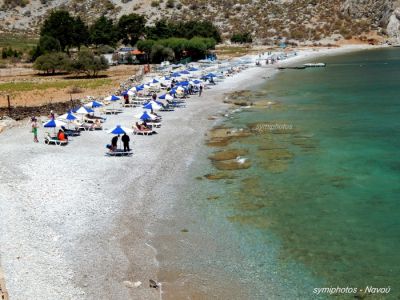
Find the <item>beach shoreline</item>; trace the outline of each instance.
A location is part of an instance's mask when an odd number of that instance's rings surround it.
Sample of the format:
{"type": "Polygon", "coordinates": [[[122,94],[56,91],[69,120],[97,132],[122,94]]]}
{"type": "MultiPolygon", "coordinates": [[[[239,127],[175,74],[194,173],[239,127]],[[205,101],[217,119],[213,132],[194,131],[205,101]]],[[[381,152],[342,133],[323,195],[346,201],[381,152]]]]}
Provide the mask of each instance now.
{"type": "MultiPolygon", "coordinates": [[[[148,279],[158,280],[159,264],[157,257],[162,253],[150,243],[155,234],[152,230],[173,214],[175,191],[181,188],[196,156],[197,149],[204,146],[204,134],[221,119],[209,120],[209,116],[222,116],[229,106],[221,101],[226,93],[244,89],[260,84],[278,72],[277,67],[314,59],[320,59],[325,55],[335,55],[375,48],[377,47],[357,46],[306,52],[301,52],[295,57],[271,66],[253,67],[227,79],[212,89],[206,90],[202,97],[192,96],[188,101],[187,108],[163,114],[163,126],[155,136],[133,136],[134,157],[130,158],[104,158],[105,145],[111,137],[104,132],[85,133],[71,145],[64,148],[30,143],[31,135],[25,121],[0,134],[2,164],[0,174],[3,179],[0,185],[0,257],[11,299],[99,299],[108,299],[112,295],[113,299],[160,299],[160,289],[148,289],[148,279]],[[139,288],[133,287],[133,282],[143,282],[139,288]]],[[[134,110],[128,109],[122,115],[108,117],[107,128],[119,123],[130,128],[134,110]]]]}

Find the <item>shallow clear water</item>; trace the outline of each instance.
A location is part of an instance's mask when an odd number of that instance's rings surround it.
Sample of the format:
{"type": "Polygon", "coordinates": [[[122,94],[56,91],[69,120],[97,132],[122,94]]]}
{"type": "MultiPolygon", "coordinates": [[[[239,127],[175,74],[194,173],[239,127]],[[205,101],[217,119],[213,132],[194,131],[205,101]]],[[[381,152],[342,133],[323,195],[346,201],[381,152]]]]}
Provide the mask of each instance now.
{"type": "MultiPolygon", "coordinates": [[[[231,123],[235,126],[243,126],[248,123],[268,121],[293,126],[295,133],[260,135],[250,139],[241,141],[239,145],[253,149],[248,157],[259,163],[253,167],[254,179],[259,181],[259,187],[248,187],[247,192],[258,188],[261,192],[257,201],[248,193],[246,201],[266,205],[251,215],[256,225],[267,220],[269,224],[265,231],[266,236],[271,232],[276,234],[283,246],[281,257],[291,258],[302,263],[318,277],[333,285],[363,287],[370,285],[381,287],[391,286],[393,293],[400,295],[400,204],[400,158],[398,154],[400,143],[400,50],[394,49],[356,53],[327,59],[328,68],[284,71],[263,87],[269,98],[282,103],[282,108],[247,112],[241,114],[231,123]],[[271,156],[255,149],[254,146],[278,144],[289,152],[292,157],[284,160],[285,167],[274,173],[271,163],[265,168],[259,168],[271,156]]],[[[248,215],[248,211],[237,209],[239,215],[248,215]]]]}
{"type": "Polygon", "coordinates": [[[247,170],[228,171],[237,178],[215,181],[199,180],[182,200],[187,208],[190,202],[192,211],[181,212],[190,217],[196,210],[189,232],[200,233],[206,244],[210,237],[214,239],[212,256],[207,247],[183,254],[182,257],[192,257],[190,262],[181,262],[195,271],[202,264],[206,273],[210,266],[240,279],[245,287],[251,286],[251,299],[275,299],[312,298],[314,287],[332,286],[364,288],[368,285],[378,287],[391,287],[389,298],[400,297],[400,158],[398,154],[400,143],[400,49],[386,49],[355,53],[322,59],[328,64],[327,68],[283,71],[266,84],[255,89],[254,101],[268,99],[280,102],[267,108],[251,108],[235,115],[224,122],[226,126],[246,128],[251,123],[277,124],[286,126],[287,130],[275,131],[267,127],[250,137],[238,140],[224,148],[212,148],[200,151],[199,158],[193,166],[193,176],[217,171],[206,160],[207,154],[215,150],[237,148],[247,149],[252,166],[247,170]],[[197,261],[192,258],[195,252],[197,261]]]}

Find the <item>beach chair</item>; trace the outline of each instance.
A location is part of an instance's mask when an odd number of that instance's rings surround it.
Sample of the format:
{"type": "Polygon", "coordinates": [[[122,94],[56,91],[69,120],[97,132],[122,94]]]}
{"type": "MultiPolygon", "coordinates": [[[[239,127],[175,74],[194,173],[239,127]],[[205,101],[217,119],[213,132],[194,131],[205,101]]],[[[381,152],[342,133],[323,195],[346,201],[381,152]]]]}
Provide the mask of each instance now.
{"type": "Polygon", "coordinates": [[[164,107],[158,110],[161,112],[170,112],[175,111],[173,107],[169,106],[165,106],[167,107],[164,107]]]}
{"type": "Polygon", "coordinates": [[[80,136],[80,130],[70,129],[68,129],[63,126],[61,127],[65,134],[66,135],[70,137],[80,136]]]}
{"type": "Polygon", "coordinates": [[[155,134],[157,133],[153,130],[139,130],[138,128],[134,126],[133,128],[134,132],[132,132],[136,135],[146,135],[146,136],[155,134]]]}
{"type": "Polygon", "coordinates": [[[106,152],[106,156],[113,157],[124,157],[132,156],[133,154],[132,150],[130,151],[125,151],[121,149],[117,149],[115,150],[106,152]]]}
{"type": "Polygon", "coordinates": [[[44,139],[45,144],[51,145],[55,145],[64,146],[68,144],[68,140],[62,140],[64,141],[59,140],[55,137],[50,137],[52,136],[49,135],[45,136],[45,141],[44,139]]]}
{"type": "Polygon", "coordinates": [[[119,109],[106,109],[105,112],[105,114],[118,114],[123,112],[123,110],[119,109]]]}
{"type": "Polygon", "coordinates": [[[94,128],[93,124],[83,123],[82,123],[77,126],[78,130],[83,131],[93,131],[94,129],[94,128]]]}

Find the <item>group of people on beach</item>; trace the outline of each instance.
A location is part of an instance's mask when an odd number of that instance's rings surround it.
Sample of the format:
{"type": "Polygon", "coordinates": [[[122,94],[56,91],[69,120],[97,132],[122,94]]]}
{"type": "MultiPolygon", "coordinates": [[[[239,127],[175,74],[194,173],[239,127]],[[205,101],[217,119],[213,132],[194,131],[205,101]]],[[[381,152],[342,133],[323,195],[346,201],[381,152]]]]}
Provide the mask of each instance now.
{"type": "MultiPolygon", "coordinates": [[[[121,138],[121,140],[123,144],[124,149],[122,150],[125,152],[129,152],[130,150],[131,152],[129,142],[130,144],[130,137],[125,133],[124,133],[121,138]]],[[[110,151],[116,151],[118,148],[118,141],[120,137],[120,135],[115,135],[111,140],[111,145],[108,147],[110,151]]]]}

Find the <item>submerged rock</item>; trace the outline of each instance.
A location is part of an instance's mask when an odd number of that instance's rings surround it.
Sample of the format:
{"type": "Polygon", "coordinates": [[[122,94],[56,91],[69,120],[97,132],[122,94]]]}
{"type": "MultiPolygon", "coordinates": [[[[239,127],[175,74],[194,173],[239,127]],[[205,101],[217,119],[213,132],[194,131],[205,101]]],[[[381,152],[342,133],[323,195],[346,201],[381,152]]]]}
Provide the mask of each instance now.
{"type": "Polygon", "coordinates": [[[260,150],[257,152],[257,156],[263,159],[272,160],[289,160],[293,158],[294,156],[294,154],[290,151],[288,149],[282,148],[278,148],[276,149],[272,149],[260,150]]]}
{"type": "Polygon", "coordinates": [[[229,149],[231,150],[226,150],[215,152],[211,155],[209,157],[210,160],[214,161],[218,161],[229,160],[237,158],[239,156],[247,155],[248,151],[244,149],[229,149]]]}
{"type": "Polygon", "coordinates": [[[208,139],[206,143],[209,146],[222,147],[227,145],[235,140],[246,137],[251,136],[251,132],[249,130],[245,129],[241,129],[222,127],[217,127],[212,129],[205,135],[209,138],[208,139]]]}
{"type": "Polygon", "coordinates": [[[222,170],[233,170],[246,169],[250,167],[251,166],[251,162],[249,160],[245,159],[244,161],[239,159],[232,159],[234,160],[217,161],[213,161],[213,164],[217,169],[222,170]]]}
{"type": "Polygon", "coordinates": [[[217,172],[219,173],[211,174],[206,174],[204,177],[210,180],[214,180],[229,179],[233,179],[237,177],[235,175],[222,172],[217,172]]]}

